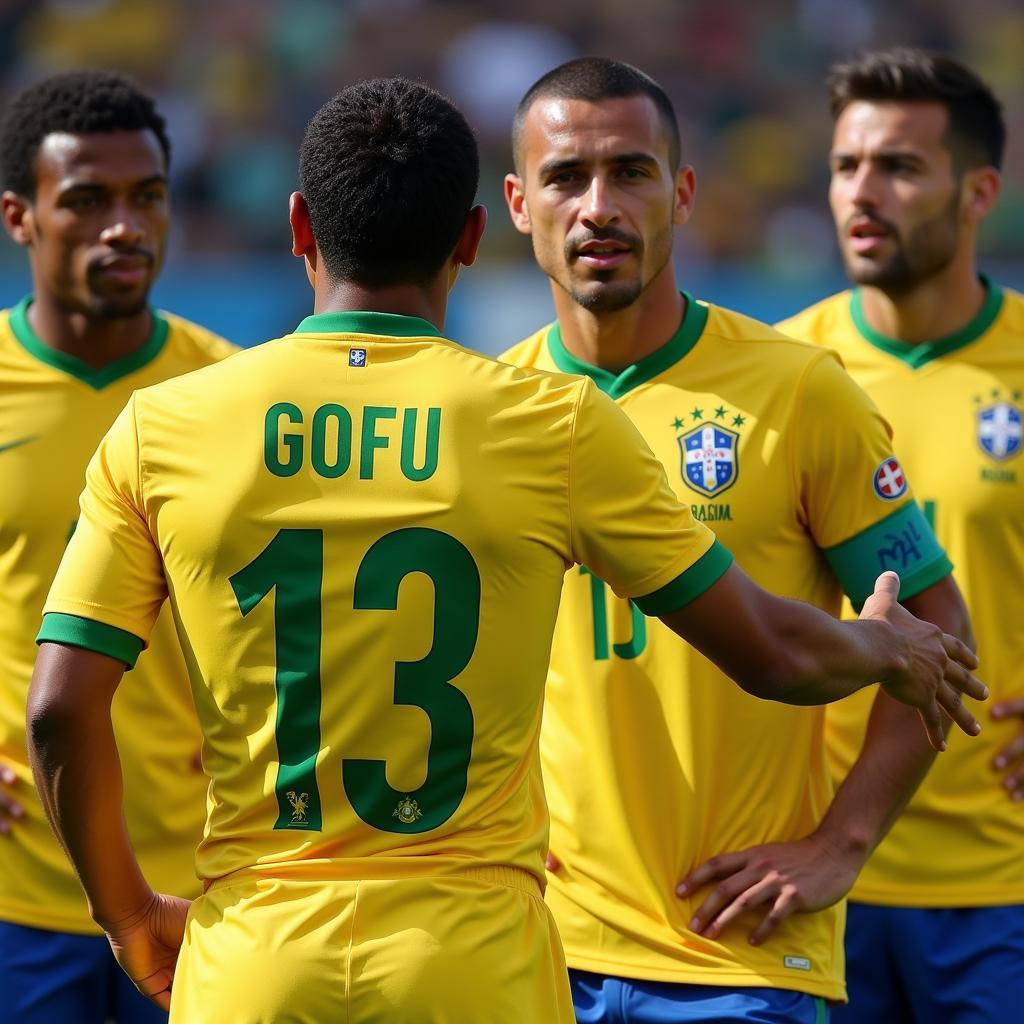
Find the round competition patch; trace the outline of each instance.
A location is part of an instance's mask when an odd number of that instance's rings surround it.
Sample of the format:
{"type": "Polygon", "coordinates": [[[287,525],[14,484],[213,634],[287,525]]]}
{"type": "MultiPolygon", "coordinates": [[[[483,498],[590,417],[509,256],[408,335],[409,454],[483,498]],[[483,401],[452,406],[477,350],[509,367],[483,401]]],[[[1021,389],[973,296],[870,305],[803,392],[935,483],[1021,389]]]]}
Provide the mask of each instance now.
{"type": "Polygon", "coordinates": [[[908,484],[905,474],[898,460],[894,457],[890,457],[882,462],[876,469],[873,479],[874,492],[881,498],[888,501],[896,500],[906,492],[908,484]]]}

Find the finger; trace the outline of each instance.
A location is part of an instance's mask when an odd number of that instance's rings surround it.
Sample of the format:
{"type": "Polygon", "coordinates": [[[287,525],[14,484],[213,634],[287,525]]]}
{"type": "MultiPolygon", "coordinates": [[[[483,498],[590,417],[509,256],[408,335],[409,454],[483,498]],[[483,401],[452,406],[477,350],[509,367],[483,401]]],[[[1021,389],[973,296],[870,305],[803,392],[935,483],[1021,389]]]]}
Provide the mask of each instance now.
{"type": "MultiPolygon", "coordinates": [[[[958,638],[950,634],[942,633],[942,642],[948,656],[955,661],[967,668],[972,670],[977,668],[979,664],[976,654],[958,638]]],[[[979,700],[985,697],[978,697],[979,700]]]]}
{"type": "Polygon", "coordinates": [[[1002,701],[992,706],[990,714],[994,719],[1001,719],[1009,717],[1024,717],[1024,698],[1018,698],[1016,699],[1002,701]]]}
{"type": "Polygon", "coordinates": [[[891,570],[882,573],[875,581],[874,590],[874,595],[889,597],[895,602],[898,598],[900,586],[900,579],[897,573],[891,570]]]}
{"type": "Polygon", "coordinates": [[[561,862],[553,853],[549,852],[547,853],[545,865],[548,872],[557,872],[561,867],[561,862]]]}
{"type": "Polygon", "coordinates": [[[933,700],[930,704],[917,708],[925,729],[930,744],[936,751],[943,752],[946,748],[945,737],[941,714],[937,703],[933,700]]]}
{"type": "Polygon", "coordinates": [[[760,879],[740,893],[716,916],[704,933],[709,939],[717,938],[727,926],[743,914],[769,901],[773,900],[779,895],[781,886],[777,877],[760,879]]]}
{"type": "Polygon", "coordinates": [[[759,945],[765,941],[776,931],[780,924],[796,910],[797,904],[793,890],[786,888],[781,892],[768,913],[749,937],[749,943],[754,946],[759,945]]]}
{"type": "Polygon", "coordinates": [[[169,1012],[171,999],[171,989],[169,985],[161,991],[154,993],[144,993],[140,987],[139,991],[144,995],[151,1000],[161,1009],[169,1012]]]}
{"type": "Polygon", "coordinates": [[[1002,769],[1024,756],[1024,733],[1017,736],[999,752],[993,760],[993,767],[998,770],[1002,769]]]}
{"type": "Polygon", "coordinates": [[[723,910],[731,904],[738,896],[763,879],[763,875],[753,871],[743,871],[726,879],[715,886],[695,912],[690,923],[690,930],[699,933],[704,932],[723,910]]]}
{"type": "Polygon", "coordinates": [[[719,855],[712,858],[696,868],[678,885],[676,890],[677,896],[682,897],[714,881],[734,874],[745,866],[749,859],[749,851],[739,851],[741,852],[719,855]]]}
{"type": "Polygon", "coordinates": [[[970,711],[964,704],[961,694],[947,683],[942,683],[939,688],[936,695],[939,705],[959,728],[968,735],[974,736],[981,732],[981,726],[970,711]]]}

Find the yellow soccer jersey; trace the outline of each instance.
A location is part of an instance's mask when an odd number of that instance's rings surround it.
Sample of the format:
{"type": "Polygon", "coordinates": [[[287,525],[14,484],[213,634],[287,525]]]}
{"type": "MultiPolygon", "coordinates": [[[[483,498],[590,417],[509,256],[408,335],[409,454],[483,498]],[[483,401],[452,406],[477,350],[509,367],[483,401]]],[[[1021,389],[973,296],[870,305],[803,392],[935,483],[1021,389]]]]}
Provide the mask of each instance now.
{"type": "MultiPolygon", "coordinates": [[[[741,920],[715,942],[693,934],[687,925],[706,892],[680,901],[674,888],[691,869],[712,856],[764,842],[795,839],[814,831],[832,798],[823,752],[824,710],[764,702],[747,695],[697,652],[676,642],[661,622],[647,623],[627,602],[611,598],[597,569],[569,573],[552,648],[541,754],[552,821],[551,848],[564,867],[549,878],[548,896],[572,967],[615,975],[684,983],[789,988],[834,999],[843,997],[842,909],[791,917],[768,944],[754,949],[746,941],[754,919],[741,920]]],[[[833,356],[784,337],[763,324],[687,296],[687,310],[678,332],[667,344],[617,376],[581,362],[565,350],[557,323],[536,333],[502,357],[518,364],[587,374],[625,410],[666,468],[673,488],[698,519],[708,521],[745,570],[764,588],[838,613],[843,587],[859,601],[869,594],[879,570],[897,566],[909,592],[922,589],[950,571],[904,481],[887,495],[879,483],[893,462],[887,426],[833,356]]]]}
{"type": "Polygon", "coordinates": [[[487,867],[542,875],[547,822],[537,750],[544,679],[563,575],[574,563],[585,562],[652,614],[681,606],[721,577],[732,557],[670,492],[662,469],[624,416],[587,381],[514,369],[444,340],[425,320],[379,313],[327,313],[306,318],[295,333],[193,375],[136,394],[90,465],[80,521],[48,600],[41,638],[82,644],[132,662],[169,592],[205,735],[204,764],[211,777],[210,815],[197,863],[205,880],[251,869],[278,877],[399,878],[487,867]]]}
{"type": "MultiPolygon", "coordinates": [[[[17,772],[20,784],[12,792],[26,808],[27,818],[14,822],[10,837],[0,837],[0,921],[69,932],[96,932],[70,864],[51,833],[34,790],[25,747],[25,706],[43,603],[78,514],[78,500],[90,456],[134,390],[211,363],[234,350],[225,341],[184,320],[158,313],[151,338],[138,352],[98,370],[45,346],[32,332],[26,316],[30,298],[0,315],[0,758],[17,772]]],[[[201,738],[171,620],[160,620],[151,650],[140,660],[134,681],[115,701],[115,723],[126,768],[126,811],[133,843],[150,876],[170,892],[193,896],[197,889],[193,861],[205,809],[206,779],[192,766],[201,738]]]]}
{"type": "MultiPolygon", "coordinates": [[[[987,282],[987,302],[974,320],[955,335],[913,347],[878,335],[864,322],[857,291],[835,295],[780,325],[787,333],[836,349],[851,373],[891,421],[899,451],[938,536],[956,566],[954,574],[971,611],[983,676],[991,691],[990,703],[1024,695],[1024,627],[1017,600],[1024,571],[1024,457],[1022,453],[1022,418],[1024,414],[1024,297],[987,282]]],[[[939,758],[908,807],[866,866],[851,895],[855,900],[886,905],[931,907],[999,905],[1024,902],[1024,816],[1021,805],[1010,800],[991,761],[1019,730],[1019,721],[996,722],[984,715],[982,735],[974,740],[952,730],[947,753],[939,758]]],[[[855,695],[828,711],[828,749],[836,777],[844,777],[861,743],[867,720],[867,706],[855,695]]]]}

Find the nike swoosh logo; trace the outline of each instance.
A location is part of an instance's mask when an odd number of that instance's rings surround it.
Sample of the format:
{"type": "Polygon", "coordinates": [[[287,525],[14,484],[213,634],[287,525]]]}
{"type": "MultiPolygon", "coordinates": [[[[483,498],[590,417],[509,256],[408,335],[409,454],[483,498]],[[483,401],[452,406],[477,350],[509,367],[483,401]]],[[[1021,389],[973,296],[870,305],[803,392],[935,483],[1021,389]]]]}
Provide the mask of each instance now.
{"type": "Polygon", "coordinates": [[[0,445],[0,453],[16,448],[29,443],[37,439],[37,434],[29,437],[24,438],[5,444],[0,445]]]}

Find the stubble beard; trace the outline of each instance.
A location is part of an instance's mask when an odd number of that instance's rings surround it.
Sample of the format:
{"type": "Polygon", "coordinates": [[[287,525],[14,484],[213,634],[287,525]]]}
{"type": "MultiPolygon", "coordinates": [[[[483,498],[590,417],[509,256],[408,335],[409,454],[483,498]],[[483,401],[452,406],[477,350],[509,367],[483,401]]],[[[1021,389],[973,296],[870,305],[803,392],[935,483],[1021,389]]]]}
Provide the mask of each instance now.
{"type": "Polygon", "coordinates": [[[847,257],[845,250],[843,254],[846,274],[854,284],[876,288],[889,296],[901,296],[911,293],[924,282],[942,273],[954,260],[959,239],[958,212],[960,195],[956,192],[943,211],[935,217],[913,228],[906,239],[897,234],[892,235],[896,250],[889,259],[879,263],[847,257]]]}

